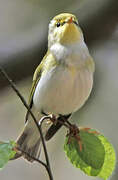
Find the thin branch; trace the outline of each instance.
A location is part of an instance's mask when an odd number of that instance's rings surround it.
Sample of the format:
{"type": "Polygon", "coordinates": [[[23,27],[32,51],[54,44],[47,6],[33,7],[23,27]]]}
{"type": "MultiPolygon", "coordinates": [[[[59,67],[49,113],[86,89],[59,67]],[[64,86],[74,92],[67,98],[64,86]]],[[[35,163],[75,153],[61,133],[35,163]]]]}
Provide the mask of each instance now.
{"type": "Polygon", "coordinates": [[[38,123],[36,119],[31,110],[27,104],[24,98],[19,91],[16,86],[13,82],[9,77],[2,67],[0,65],[0,71],[10,84],[12,88],[16,93],[24,105],[31,115],[34,121],[34,122],[36,125],[39,131],[43,146],[45,156],[47,167],[46,165],[46,169],[47,169],[50,180],[53,180],[52,172],[51,171],[49,159],[46,146],[43,136],[43,134],[41,128],[41,127],[38,123]]]}
{"type": "Polygon", "coordinates": [[[49,169],[47,165],[48,164],[46,164],[42,161],[30,155],[30,154],[19,148],[17,149],[20,151],[35,161],[39,163],[46,168],[47,171],[50,178],[51,179],[52,178],[50,172],[49,173],[49,169]]]}
{"type": "Polygon", "coordinates": [[[33,160],[34,160],[41,164],[46,168],[47,165],[42,161],[34,157],[25,151],[18,147],[17,150],[18,150],[29,157],[33,160]]]}

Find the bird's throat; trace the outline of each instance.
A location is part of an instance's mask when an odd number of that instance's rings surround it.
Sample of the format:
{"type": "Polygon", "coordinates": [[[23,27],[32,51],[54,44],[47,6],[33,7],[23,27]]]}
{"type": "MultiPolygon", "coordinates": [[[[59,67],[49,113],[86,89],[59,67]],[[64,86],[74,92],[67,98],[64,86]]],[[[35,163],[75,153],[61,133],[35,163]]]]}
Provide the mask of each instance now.
{"type": "Polygon", "coordinates": [[[56,43],[51,46],[50,51],[52,53],[56,60],[57,61],[60,63],[63,63],[68,65],[69,64],[73,64],[77,65],[82,62],[87,60],[85,59],[88,59],[89,55],[88,49],[85,44],[83,40],[81,40],[81,42],[70,44],[72,45],[63,45],[59,43],[56,43]]]}
{"type": "Polygon", "coordinates": [[[68,23],[62,28],[64,28],[61,34],[60,35],[60,43],[66,45],[67,45],[79,42],[80,40],[81,42],[81,39],[82,33],[76,25],[72,23],[68,23]]]}

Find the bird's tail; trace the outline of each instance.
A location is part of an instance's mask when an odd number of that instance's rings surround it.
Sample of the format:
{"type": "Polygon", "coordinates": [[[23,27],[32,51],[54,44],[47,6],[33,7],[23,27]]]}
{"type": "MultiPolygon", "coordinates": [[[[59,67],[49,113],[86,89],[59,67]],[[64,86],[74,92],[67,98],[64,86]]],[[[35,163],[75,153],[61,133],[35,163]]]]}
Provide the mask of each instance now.
{"type": "MultiPolygon", "coordinates": [[[[23,130],[21,134],[16,141],[16,152],[18,153],[16,153],[14,158],[12,159],[16,159],[22,156],[29,161],[33,161],[31,157],[33,157],[39,159],[40,154],[41,150],[41,143],[40,134],[37,127],[34,122],[31,116],[29,114],[29,117],[24,129],[23,130]]],[[[42,125],[42,132],[44,136],[45,136],[47,129],[50,127],[48,123],[46,122],[45,121],[42,125]]],[[[39,120],[41,117],[39,118],[38,116],[39,120]]]]}

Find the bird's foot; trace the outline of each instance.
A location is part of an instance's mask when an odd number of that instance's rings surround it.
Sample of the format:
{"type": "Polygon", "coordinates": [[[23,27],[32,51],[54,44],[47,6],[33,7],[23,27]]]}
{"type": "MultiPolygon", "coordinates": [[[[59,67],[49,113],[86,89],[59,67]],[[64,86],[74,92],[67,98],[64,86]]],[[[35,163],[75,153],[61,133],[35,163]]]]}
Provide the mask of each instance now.
{"type": "Polygon", "coordinates": [[[74,137],[77,141],[79,145],[80,151],[82,151],[82,143],[79,133],[80,132],[78,127],[74,124],[70,124],[69,131],[67,134],[68,137],[69,135],[68,142],[68,143],[72,143],[71,142],[72,137],[74,137]]]}
{"type": "Polygon", "coordinates": [[[57,119],[56,115],[52,114],[49,115],[49,121],[48,119],[49,122],[54,124],[55,125],[56,125],[58,120],[57,119]]]}

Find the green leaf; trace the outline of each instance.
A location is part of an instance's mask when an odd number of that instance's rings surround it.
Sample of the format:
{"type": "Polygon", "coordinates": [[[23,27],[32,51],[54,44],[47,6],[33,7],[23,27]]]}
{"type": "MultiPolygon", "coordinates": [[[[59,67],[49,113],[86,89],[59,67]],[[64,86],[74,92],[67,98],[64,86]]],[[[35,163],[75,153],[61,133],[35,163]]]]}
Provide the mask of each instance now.
{"type": "Polygon", "coordinates": [[[9,142],[0,142],[0,168],[3,168],[6,163],[12,158],[13,158],[16,152],[14,151],[13,150],[14,146],[15,148],[15,142],[11,141],[9,142]]]}
{"type": "Polygon", "coordinates": [[[106,180],[112,173],[114,169],[115,165],[115,152],[113,147],[104,136],[96,132],[97,131],[93,129],[89,129],[87,132],[84,128],[82,129],[80,129],[80,133],[79,134],[82,145],[82,149],[81,151],[80,144],[75,137],[69,137],[67,136],[65,141],[64,148],[66,154],[69,159],[74,166],[81,169],[86,174],[90,176],[97,176],[102,178],[106,180]]]}

